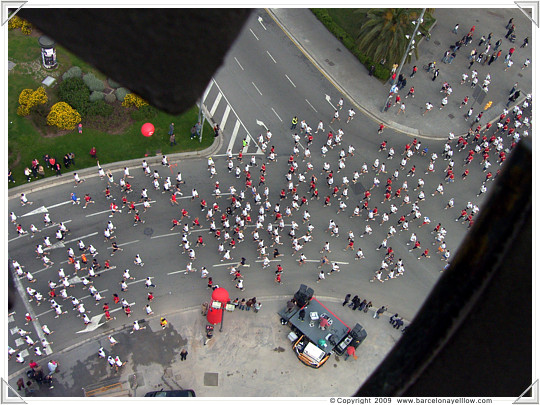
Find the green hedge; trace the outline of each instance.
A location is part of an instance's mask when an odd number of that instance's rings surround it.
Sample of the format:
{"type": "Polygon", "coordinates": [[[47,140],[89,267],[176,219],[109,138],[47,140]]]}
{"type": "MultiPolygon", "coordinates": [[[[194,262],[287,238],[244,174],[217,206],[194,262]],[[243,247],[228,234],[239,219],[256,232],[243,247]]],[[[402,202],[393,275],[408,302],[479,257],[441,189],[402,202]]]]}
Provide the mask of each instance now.
{"type": "Polygon", "coordinates": [[[90,90],[81,78],[77,77],[68,79],[61,82],[58,87],[58,99],[67,103],[79,112],[83,117],[86,115],[87,109],[90,103],[89,98],[90,94],[90,90]]]}
{"type": "Polygon", "coordinates": [[[114,89],[121,87],[121,85],[117,82],[113,80],[110,78],[108,78],[107,81],[110,87],[114,89]]]}
{"type": "Polygon", "coordinates": [[[336,23],[328,13],[326,9],[312,8],[311,10],[318,20],[322,22],[325,26],[336,38],[340,40],[349,51],[358,58],[358,60],[369,70],[373,64],[375,67],[374,76],[383,81],[387,81],[391,75],[391,70],[387,68],[379,63],[374,63],[372,59],[364,54],[357,48],[355,39],[350,36],[343,28],[336,23]]]}
{"type": "Polygon", "coordinates": [[[97,91],[93,91],[90,95],[89,99],[91,102],[95,102],[104,99],[105,95],[103,92],[97,91]]]}
{"type": "Polygon", "coordinates": [[[62,77],[63,80],[66,80],[70,78],[76,77],[81,78],[82,76],[82,72],[81,68],[77,66],[73,66],[64,73],[62,77]]]}
{"type": "Polygon", "coordinates": [[[150,105],[145,105],[137,109],[133,110],[130,114],[132,118],[136,121],[148,120],[156,117],[158,113],[158,110],[154,107],[150,105]]]}
{"type": "Polygon", "coordinates": [[[102,100],[100,100],[90,103],[90,104],[87,109],[87,116],[96,116],[107,117],[111,116],[112,113],[114,109],[113,107],[102,100]]]}
{"type": "Polygon", "coordinates": [[[94,74],[90,73],[89,73],[83,76],[83,78],[84,83],[85,83],[91,91],[103,91],[104,89],[104,85],[103,81],[97,78],[94,74]]]}
{"type": "Polygon", "coordinates": [[[115,94],[113,93],[109,93],[104,96],[104,100],[108,103],[112,104],[113,103],[117,100],[115,94]]]}
{"type": "Polygon", "coordinates": [[[129,92],[130,94],[129,90],[123,87],[120,87],[115,91],[117,100],[121,102],[123,102],[125,97],[129,92]]]}

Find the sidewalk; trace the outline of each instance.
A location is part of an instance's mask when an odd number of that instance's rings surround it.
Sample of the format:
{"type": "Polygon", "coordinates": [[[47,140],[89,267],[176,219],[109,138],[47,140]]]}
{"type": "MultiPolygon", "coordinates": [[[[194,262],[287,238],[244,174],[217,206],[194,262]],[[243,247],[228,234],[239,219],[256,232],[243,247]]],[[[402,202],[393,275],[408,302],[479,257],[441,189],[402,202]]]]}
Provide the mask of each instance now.
{"type": "MultiPolygon", "coordinates": [[[[351,396],[375,369],[402,334],[387,322],[392,313],[387,312],[379,319],[373,319],[374,308],[367,313],[355,311],[341,305],[342,298],[316,297],[352,328],[359,322],[369,334],[357,350],[358,361],[333,356],[318,370],[303,365],[296,357],[287,336],[290,331],[289,327],[282,325],[277,311],[283,308],[289,296],[275,297],[259,297],[263,307],[259,313],[236,310],[225,314],[223,332],[219,332],[219,325],[215,326],[214,337],[204,346],[206,320],[199,307],[192,307],[165,315],[171,327],[163,331],[156,316],[140,324],[147,329],[131,334],[130,326],[115,331],[107,330],[107,325],[103,325],[101,336],[88,339],[52,355],[38,359],[38,363],[44,366],[51,358],[58,361],[60,372],[56,374],[54,389],[42,388],[38,396],[84,396],[83,387],[87,392],[108,386],[114,389],[102,393],[107,396],[143,396],[148,392],[158,390],[193,389],[199,397],[255,397],[297,396],[308,397],[351,396]],[[106,360],[98,358],[97,351],[101,345],[108,354],[119,355],[122,361],[127,363],[119,373],[113,373],[106,360]],[[184,346],[189,352],[186,362],[180,361],[179,353],[184,346]],[[106,336],[112,333],[119,343],[111,348],[106,336]]],[[[14,388],[22,373],[15,373],[9,376],[9,384],[14,388]]]]}
{"type": "Polygon", "coordinates": [[[477,115],[488,101],[493,101],[492,107],[484,113],[480,123],[484,125],[489,121],[497,119],[506,104],[509,92],[516,81],[523,93],[518,101],[522,101],[532,88],[532,70],[520,70],[525,58],[531,58],[531,45],[523,49],[519,48],[525,36],[532,38],[531,23],[517,7],[512,9],[453,9],[437,8],[435,12],[437,22],[431,32],[431,41],[422,41],[419,47],[419,59],[412,58],[412,63],[403,65],[402,73],[407,79],[407,86],[399,92],[406,105],[406,113],[397,115],[398,107],[394,106],[387,112],[382,112],[390,87],[389,83],[383,84],[377,79],[368,75],[368,71],[316,18],[308,8],[280,9],[266,9],[270,16],[277,22],[290,38],[339,91],[345,95],[357,108],[375,121],[374,126],[382,122],[389,128],[415,137],[441,140],[447,139],[449,131],[459,135],[466,133],[477,115]],[[493,32],[493,43],[502,38],[502,56],[490,66],[475,63],[472,68],[478,71],[479,85],[473,90],[468,83],[460,85],[462,73],[470,73],[467,57],[473,48],[484,49],[477,46],[481,36],[493,32]],[[466,34],[472,25],[476,25],[472,44],[459,50],[456,58],[451,65],[440,61],[449,46],[466,34]],[[443,95],[440,90],[444,81],[448,81],[454,91],[445,109],[440,112],[439,108],[443,95]],[[517,39],[514,44],[504,38],[506,31],[505,26],[512,16],[516,25],[517,39]],[[468,106],[474,108],[473,117],[466,122],[463,116],[467,111],[458,107],[466,94],[470,99],[468,106]],[[432,74],[424,71],[422,67],[432,61],[436,61],[441,74],[432,82],[432,74]],[[504,73],[504,58],[512,46],[516,48],[513,58],[514,66],[504,73]],[[488,72],[492,75],[488,95],[481,90],[481,84],[488,72]],[[422,117],[427,100],[434,105],[433,111],[422,117]],[[415,98],[404,99],[411,85],[415,87],[415,98]],[[459,35],[452,34],[452,30],[456,22],[460,23],[459,35]],[[418,67],[418,73],[411,79],[410,74],[414,65],[418,67]]]}

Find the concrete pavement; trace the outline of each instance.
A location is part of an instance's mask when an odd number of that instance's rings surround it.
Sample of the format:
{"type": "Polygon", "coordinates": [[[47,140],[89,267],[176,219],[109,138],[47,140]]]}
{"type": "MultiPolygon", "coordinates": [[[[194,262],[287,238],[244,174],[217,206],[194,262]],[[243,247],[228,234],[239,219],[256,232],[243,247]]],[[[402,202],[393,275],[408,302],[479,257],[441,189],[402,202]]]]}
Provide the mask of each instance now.
{"type": "MultiPolygon", "coordinates": [[[[217,324],[212,339],[204,346],[206,321],[199,307],[184,308],[166,315],[171,327],[162,331],[157,315],[142,323],[147,329],[130,334],[131,328],[126,327],[103,331],[101,335],[78,342],[46,358],[41,358],[37,361],[46,367],[46,362],[53,358],[60,364],[53,390],[43,387],[34,396],[76,397],[91,394],[98,396],[143,396],[148,392],[156,390],[193,389],[200,397],[289,396],[317,397],[348,396],[353,394],[400,338],[402,332],[392,328],[388,321],[390,314],[386,313],[379,319],[373,319],[373,309],[366,313],[355,311],[341,305],[342,300],[335,297],[316,297],[352,328],[358,322],[368,330],[368,336],[357,351],[358,361],[334,356],[318,371],[304,365],[297,359],[287,338],[290,329],[280,323],[278,313],[290,296],[259,297],[263,307],[258,313],[238,310],[226,313],[222,333],[217,324]],[[102,345],[108,356],[112,352],[128,363],[117,373],[110,369],[105,360],[97,358],[97,350],[102,345]],[[179,353],[184,346],[189,352],[186,362],[180,361],[179,353]],[[112,334],[119,343],[111,348],[107,339],[107,334],[112,334]]],[[[16,388],[16,381],[24,374],[22,370],[9,376],[9,384],[16,388]]]]}
{"type": "Polygon", "coordinates": [[[368,75],[368,70],[317,19],[309,9],[303,8],[285,9],[267,9],[268,14],[277,22],[290,38],[339,91],[345,95],[356,107],[377,123],[382,122],[388,127],[417,138],[447,139],[449,131],[459,135],[467,133],[472,120],[464,121],[465,109],[458,108],[466,94],[470,97],[469,107],[475,104],[473,118],[480,112],[488,101],[493,100],[492,107],[484,113],[480,123],[484,124],[498,118],[507,101],[508,94],[514,83],[518,82],[522,92],[520,102],[532,88],[532,69],[520,70],[525,58],[531,58],[532,44],[525,48],[519,48],[525,37],[532,38],[532,23],[517,7],[509,9],[465,9],[437,8],[434,14],[438,21],[431,31],[431,40],[419,43],[419,60],[413,58],[410,64],[405,64],[402,71],[407,80],[407,86],[399,92],[406,105],[406,113],[397,115],[398,107],[394,106],[387,112],[382,112],[390,87],[389,83],[382,83],[377,79],[368,75]],[[484,46],[477,46],[481,35],[487,35],[493,31],[493,44],[501,37],[502,56],[491,65],[475,63],[472,68],[478,70],[479,82],[476,91],[470,87],[470,82],[460,86],[461,74],[467,72],[470,76],[468,56],[473,47],[483,52],[484,46]],[[448,47],[465,35],[472,25],[476,25],[472,44],[461,48],[452,64],[444,64],[441,59],[448,47]],[[446,80],[454,90],[444,111],[438,111],[443,94],[439,91],[446,80]],[[504,38],[506,24],[512,16],[516,25],[517,41],[513,44],[504,38]],[[431,80],[433,75],[424,71],[423,66],[435,60],[441,72],[435,81],[431,80]],[[511,47],[517,48],[512,58],[515,62],[513,67],[505,73],[503,60],[511,47]],[[491,73],[491,82],[487,95],[479,89],[487,73],[491,73]],[[427,100],[435,106],[427,116],[422,116],[427,100]],[[404,99],[411,85],[415,87],[415,98],[404,99]],[[418,67],[418,73],[411,79],[410,74],[414,65],[418,67]],[[457,35],[452,33],[453,26],[459,22],[460,28],[457,35]]]}

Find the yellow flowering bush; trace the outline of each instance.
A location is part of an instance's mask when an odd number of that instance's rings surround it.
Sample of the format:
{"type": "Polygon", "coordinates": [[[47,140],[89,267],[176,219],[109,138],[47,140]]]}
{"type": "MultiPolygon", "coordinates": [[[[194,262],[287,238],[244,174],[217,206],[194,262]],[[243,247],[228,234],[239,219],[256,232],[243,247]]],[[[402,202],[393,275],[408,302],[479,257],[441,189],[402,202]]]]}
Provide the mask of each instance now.
{"type": "Polygon", "coordinates": [[[29,89],[25,89],[20,93],[19,100],[19,104],[24,105],[28,105],[28,104],[30,97],[34,91],[35,90],[29,89]]]}
{"type": "Polygon", "coordinates": [[[21,28],[21,32],[25,35],[29,35],[32,31],[32,25],[27,21],[17,16],[13,16],[9,21],[8,24],[8,28],[9,30],[13,30],[19,28],[21,28]]]}
{"type": "Polygon", "coordinates": [[[21,32],[25,35],[30,35],[32,31],[32,26],[28,21],[24,20],[21,28],[21,32]]]}
{"type": "Polygon", "coordinates": [[[25,89],[20,93],[19,100],[20,105],[17,110],[17,114],[21,116],[25,116],[29,115],[31,108],[39,104],[44,104],[48,102],[48,98],[44,88],[40,86],[37,90],[25,89]]]}
{"type": "Polygon", "coordinates": [[[130,93],[125,96],[123,103],[122,101],[122,106],[126,107],[127,108],[131,107],[135,107],[138,109],[143,106],[147,105],[149,104],[145,100],[133,93],[130,93]]]}
{"type": "Polygon", "coordinates": [[[20,105],[17,109],[17,115],[21,116],[25,116],[29,115],[30,111],[30,108],[26,105],[20,105]]]}
{"type": "Polygon", "coordinates": [[[8,23],[8,29],[11,30],[16,29],[22,27],[24,20],[17,16],[15,16],[11,18],[8,23]]]}
{"type": "Polygon", "coordinates": [[[81,122],[81,117],[79,113],[68,104],[64,102],[58,102],[52,106],[50,111],[47,117],[47,125],[54,125],[61,129],[71,130],[75,129],[76,125],[81,122]]]}

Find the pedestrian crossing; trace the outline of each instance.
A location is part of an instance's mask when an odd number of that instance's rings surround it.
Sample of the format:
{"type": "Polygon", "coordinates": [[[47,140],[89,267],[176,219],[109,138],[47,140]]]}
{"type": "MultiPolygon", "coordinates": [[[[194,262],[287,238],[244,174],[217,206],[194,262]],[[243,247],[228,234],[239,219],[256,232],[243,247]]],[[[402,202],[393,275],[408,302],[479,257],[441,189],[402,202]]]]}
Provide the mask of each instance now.
{"type": "Polygon", "coordinates": [[[208,111],[212,119],[219,124],[220,128],[226,139],[225,144],[226,148],[221,151],[225,152],[229,150],[235,155],[242,151],[243,154],[255,154],[260,155],[264,154],[258,145],[255,139],[242,122],[229,102],[216,81],[212,78],[203,95],[202,102],[208,111]]]}

